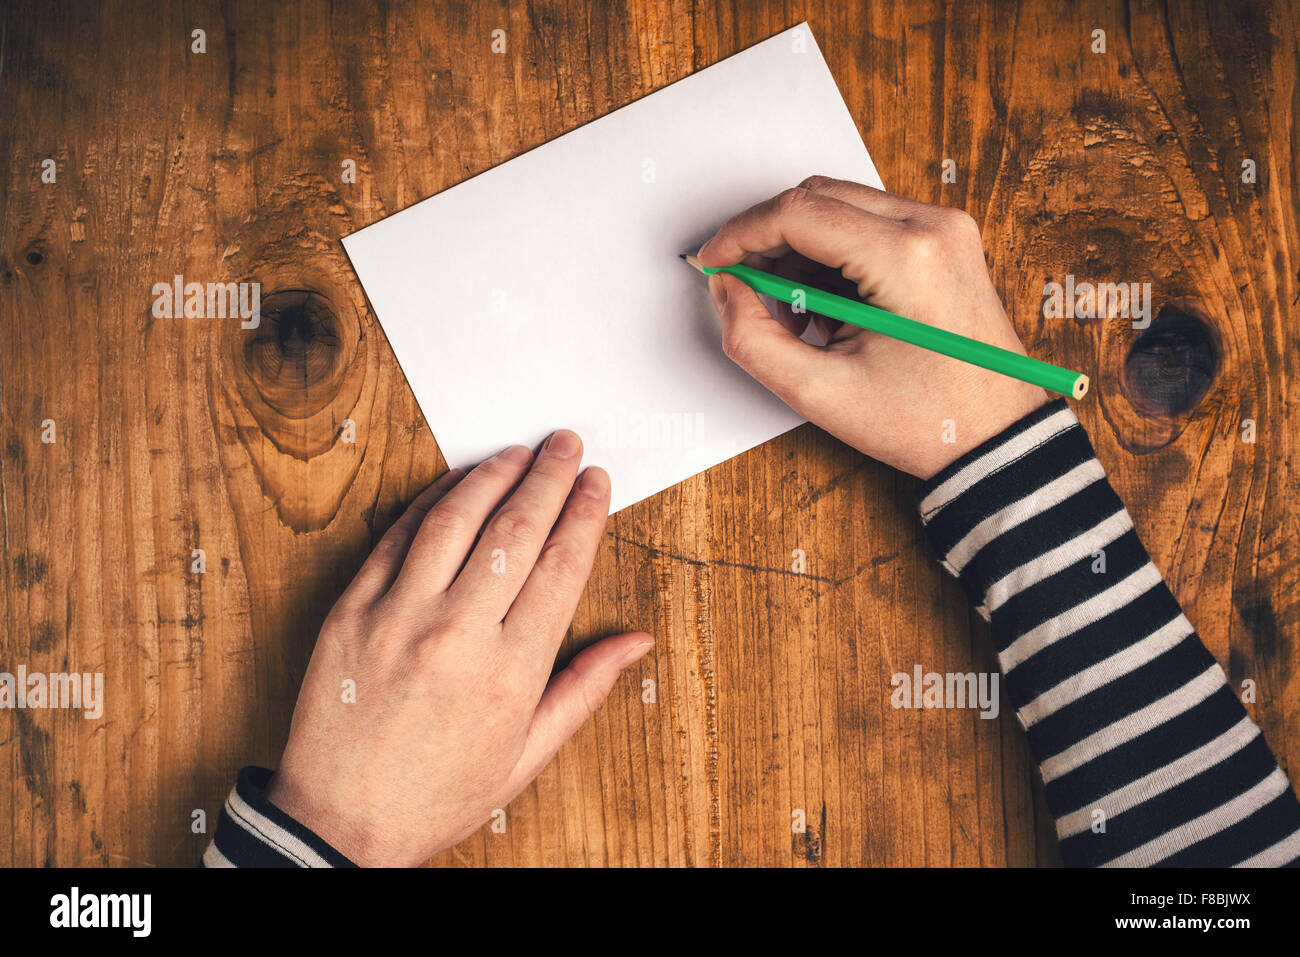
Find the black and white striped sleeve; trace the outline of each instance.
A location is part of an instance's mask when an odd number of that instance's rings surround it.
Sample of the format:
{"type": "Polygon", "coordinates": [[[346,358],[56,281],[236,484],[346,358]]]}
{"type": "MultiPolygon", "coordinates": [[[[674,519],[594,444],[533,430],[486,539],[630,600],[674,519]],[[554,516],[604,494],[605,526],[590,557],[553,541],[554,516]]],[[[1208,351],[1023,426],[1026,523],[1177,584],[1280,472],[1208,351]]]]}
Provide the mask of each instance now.
{"type": "Polygon", "coordinates": [[[921,489],[921,517],[945,568],[959,579],[980,614],[989,621],[1007,692],[1041,773],[1066,865],[1076,866],[1275,866],[1300,864],[1300,804],[1260,733],[1151,562],[1078,421],[1063,399],[1044,406],[936,475],[921,489]]]}
{"type": "Polygon", "coordinates": [[[264,794],[272,772],[263,768],[250,766],[242,769],[221,813],[214,839],[202,857],[201,866],[209,868],[232,867],[295,867],[308,868],[355,867],[353,863],[310,830],[270,802],[264,794]]]}

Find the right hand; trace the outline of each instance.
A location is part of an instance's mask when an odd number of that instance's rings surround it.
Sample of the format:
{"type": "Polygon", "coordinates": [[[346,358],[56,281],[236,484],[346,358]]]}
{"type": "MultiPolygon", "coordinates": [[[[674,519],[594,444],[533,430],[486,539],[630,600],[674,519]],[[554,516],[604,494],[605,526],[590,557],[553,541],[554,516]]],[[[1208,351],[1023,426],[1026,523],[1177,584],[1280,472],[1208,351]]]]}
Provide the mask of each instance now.
{"type": "MultiPolygon", "coordinates": [[[[861,328],[808,313],[798,314],[783,303],[774,318],[749,286],[727,274],[710,276],[710,292],[723,320],[725,353],[798,413],[865,454],[925,480],[1049,400],[1043,389],[861,328]],[[799,339],[811,318],[827,344],[818,348],[799,339]],[[942,441],[946,419],[955,422],[956,443],[942,441]]],[[[1022,354],[1024,350],[987,273],[978,227],[966,212],[905,199],[865,185],[816,176],[730,219],[698,252],[702,266],[718,267],[742,263],[846,296],[858,298],[891,312],[1022,354]]]]}

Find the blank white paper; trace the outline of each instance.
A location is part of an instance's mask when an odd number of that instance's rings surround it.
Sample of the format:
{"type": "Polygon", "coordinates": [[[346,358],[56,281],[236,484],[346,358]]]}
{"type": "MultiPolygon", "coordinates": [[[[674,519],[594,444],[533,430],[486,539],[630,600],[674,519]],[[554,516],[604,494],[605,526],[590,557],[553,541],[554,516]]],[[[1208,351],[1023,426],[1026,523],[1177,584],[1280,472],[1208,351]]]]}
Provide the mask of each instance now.
{"type": "Polygon", "coordinates": [[[877,172],[807,25],[802,24],[344,238],[344,246],[449,466],[470,467],[512,443],[536,447],[555,428],[572,428],[585,440],[584,465],[601,465],[611,474],[615,512],[793,428],[803,420],[726,358],[706,279],[678,257],[694,251],[729,217],[817,173],[882,186],[877,172]]]}

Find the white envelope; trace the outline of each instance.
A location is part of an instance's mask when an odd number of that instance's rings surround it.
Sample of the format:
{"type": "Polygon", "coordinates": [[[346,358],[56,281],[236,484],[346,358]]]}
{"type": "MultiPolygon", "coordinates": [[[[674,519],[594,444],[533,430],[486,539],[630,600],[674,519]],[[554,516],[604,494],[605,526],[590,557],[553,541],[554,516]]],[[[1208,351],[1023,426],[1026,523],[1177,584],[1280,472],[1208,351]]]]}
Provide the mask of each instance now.
{"type": "Polygon", "coordinates": [[[722,352],[720,330],[705,278],[678,258],[697,249],[727,218],[815,173],[883,185],[807,25],[802,24],[344,238],[344,246],[448,464],[469,467],[511,444],[537,445],[555,428],[574,428],[585,442],[585,465],[601,465],[611,474],[615,512],[788,430],[803,420],[731,362],[722,352]]]}

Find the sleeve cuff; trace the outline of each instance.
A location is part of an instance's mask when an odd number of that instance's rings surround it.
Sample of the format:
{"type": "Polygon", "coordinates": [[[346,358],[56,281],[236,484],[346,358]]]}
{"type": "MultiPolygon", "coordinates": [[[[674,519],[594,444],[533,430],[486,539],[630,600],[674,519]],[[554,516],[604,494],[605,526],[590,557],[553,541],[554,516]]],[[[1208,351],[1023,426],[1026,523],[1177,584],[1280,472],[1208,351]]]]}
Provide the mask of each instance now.
{"type": "Polygon", "coordinates": [[[945,568],[961,582],[980,614],[988,620],[990,592],[1024,560],[1025,553],[1042,555],[1042,533],[1047,532],[1057,545],[1073,539],[1071,554],[1087,543],[1077,537],[1091,532],[1102,545],[1126,530],[1127,514],[1106,480],[1087,435],[1063,398],[1044,405],[950,465],[924,484],[919,493],[919,510],[928,535],[945,568]],[[1115,528],[1096,526],[1100,517],[1113,515],[1115,528]]]}
{"type": "Polygon", "coordinates": [[[201,866],[209,868],[228,867],[298,867],[307,868],[356,867],[354,863],[266,798],[265,789],[272,775],[269,769],[251,766],[241,769],[235,786],[222,809],[214,839],[201,859],[201,866]]]}

